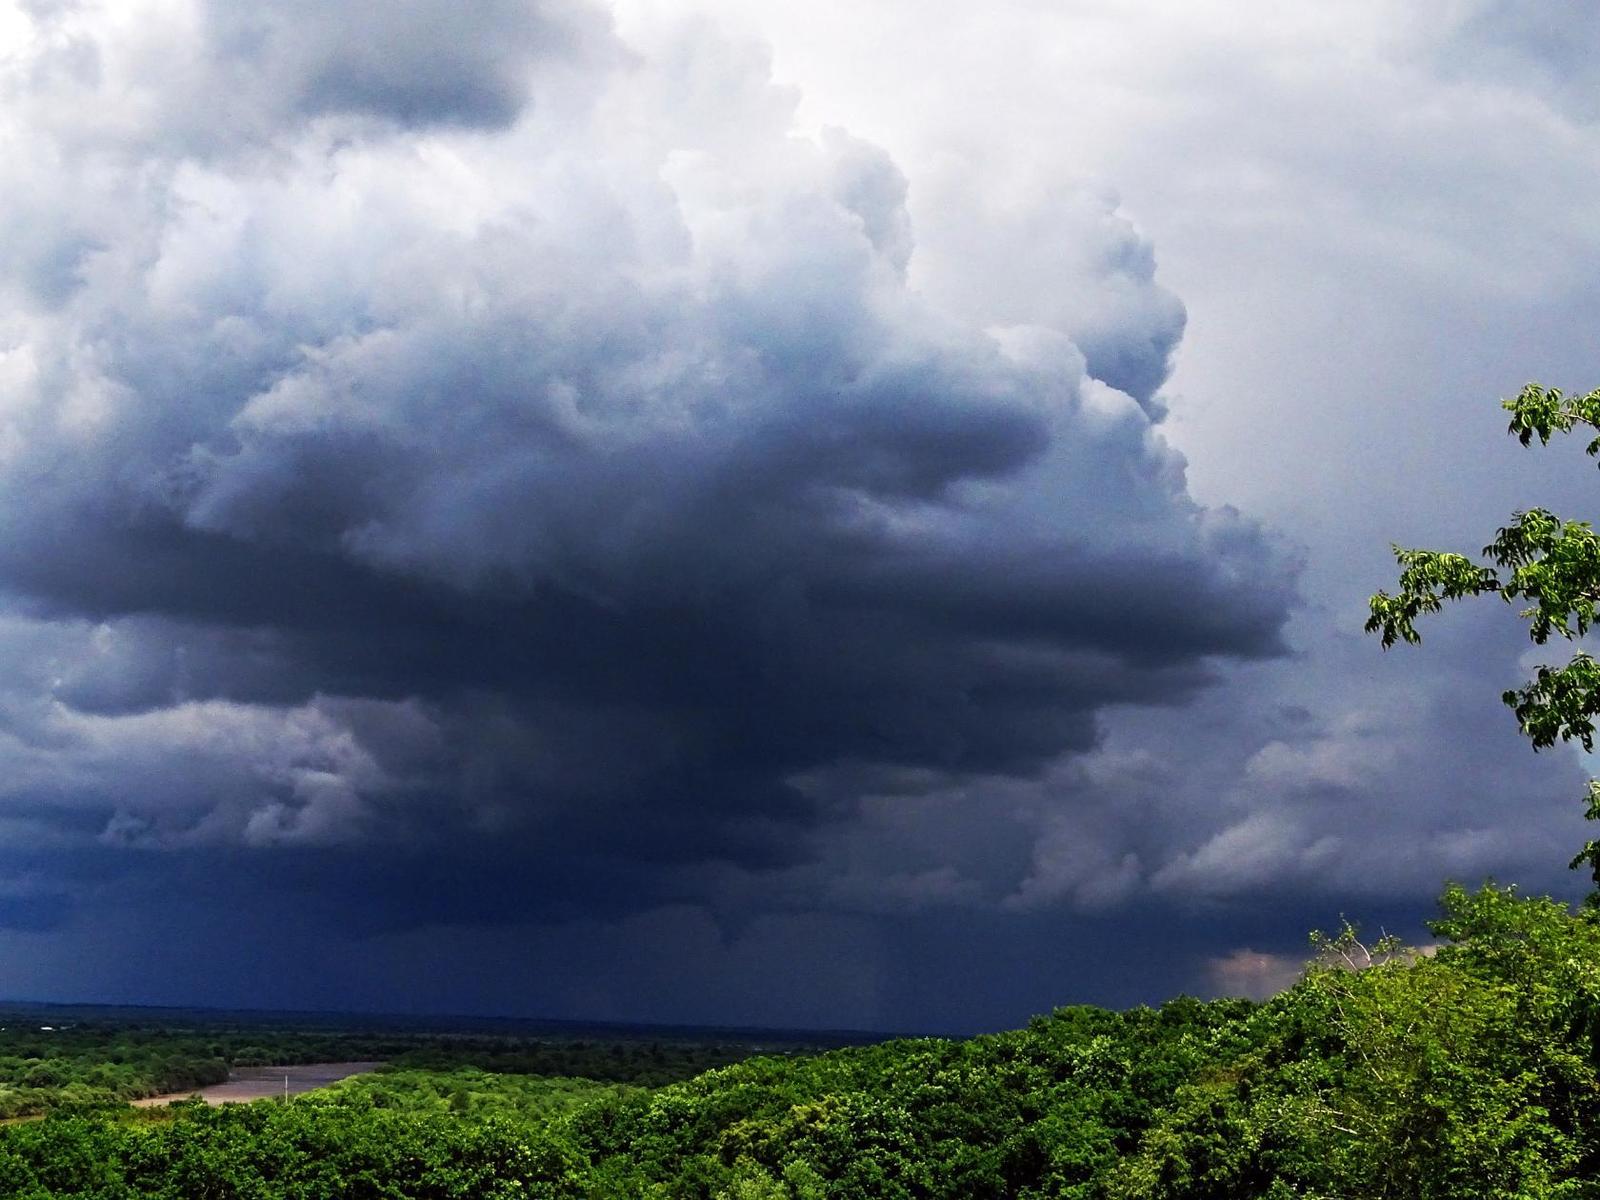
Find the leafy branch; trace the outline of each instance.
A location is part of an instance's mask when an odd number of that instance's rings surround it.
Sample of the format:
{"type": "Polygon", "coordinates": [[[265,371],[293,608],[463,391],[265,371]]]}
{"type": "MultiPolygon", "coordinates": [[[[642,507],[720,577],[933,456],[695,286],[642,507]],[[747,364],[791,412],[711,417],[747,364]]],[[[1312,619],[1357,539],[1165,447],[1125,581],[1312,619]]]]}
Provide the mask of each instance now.
{"type": "MultiPolygon", "coordinates": [[[[1508,602],[1526,601],[1519,613],[1534,644],[1543,645],[1555,636],[1570,641],[1584,638],[1600,614],[1600,539],[1589,522],[1564,520],[1543,508],[1520,511],[1483,548],[1478,559],[1460,553],[1392,547],[1400,572],[1396,592],[1378,591],[1370,599],[1365,631],[1378,635],[1385,650],[1399,642],[1420,643],[1416,619],[1440,611],[1447,602],[1493,593],[1508,602]]],[[[1501,695],[1535,750],[1574,740],[1592,752],[1600,710],[1600,662],[1579,649],[1564,666],[1539,665],[1532,680],[1501,695]]],[[[1501,403],[1512,414],[1508,429],[1526,447],[1536,438],[1542,445],[1583,425],[1597,433],[1584,452],[1600,459],[1600,389],[1576,396],[1531,382],[1515,397],[1501,403]]],[[[1600,842],[1590,841],[1571,865],[1589,864],[1600,889],[1600,842]]],[[[1591,783],[1587,815],[1600,821],[1600,783],[1591,783]]]]}

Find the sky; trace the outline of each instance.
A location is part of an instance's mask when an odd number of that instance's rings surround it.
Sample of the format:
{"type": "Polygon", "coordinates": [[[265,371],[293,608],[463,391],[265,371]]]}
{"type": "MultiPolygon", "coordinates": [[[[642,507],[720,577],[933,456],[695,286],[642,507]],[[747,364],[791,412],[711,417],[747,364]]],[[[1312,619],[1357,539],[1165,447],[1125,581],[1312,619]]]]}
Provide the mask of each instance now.
{"type": "Polygon", "coordinates": [[[39,999],[943,1032],[1007,1028],[1058,1005],[1269,992],[1294,978],[1312,931],[1348,919],[1418,939],[1447,878],[1578,896],[1583,756],[1529,750],[1497,697],[1546,658],[1496,601],[1437,619],[1420,647],[1384,652],[1360,631],[1368,593],[1393,581],[1390,542],[1476,550],[1517,507],[1587,516],[1600,478],[1576,445],[1526,451],[1507,438],[1498,401],[1532,379],[1575,390],[1600,385],[1592,318],[1600,297],[1600,16],[1576,1],[1384,0],[1297,6],[1259,0],[999,0],[980,6],[888,0],[344,0],[0,0],[0,995],[39,999]]]}

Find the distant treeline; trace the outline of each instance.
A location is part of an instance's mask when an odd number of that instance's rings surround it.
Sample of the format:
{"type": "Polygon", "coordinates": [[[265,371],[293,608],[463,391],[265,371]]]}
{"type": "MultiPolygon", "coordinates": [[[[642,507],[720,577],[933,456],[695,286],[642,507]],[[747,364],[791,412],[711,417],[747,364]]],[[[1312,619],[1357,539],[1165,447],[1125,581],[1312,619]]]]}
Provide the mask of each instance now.
{"type": "Polygon", "coordinates": [[[469,1066],[502,1073],[583,1078],[605,1082],[658,1086],[751,1056],[756,1046],[738,1042],[653,1041],[635,1037],[612,1041],[498,1036],[287,1029],[175,1029],[96,1022],[41,1028],[34,1014],[0,1013],[0,1119],[36,1115],[59,1109],[81,1110],[199,1088],[225,1081],[231,1067],[351,1060],[384,1061],[394,1066],[446,1070],[469,1066]]]}
{"type": "Polygon", "coordinates": [[[809,1200],[880,1197],[908,1200],[1270,1200],[1348,1197],[1442,1200],[1600,1195],[1600,918],[1489,887],[1445,894],[1438,953],[1420,954],[1387,944],[1365,948],[1350,930],[1326,942],[1301,984],[1265,1004],[1179,1000],[1154,1010],[1061,1009],[1022,1030],[964,1041],[909,1039],[809,1056],[757,1057],[663,1086],[416,1067],[357,1078],[292,1101],[114,1116],[61,1114],[0,1130],[0,1195],[28,1200],[130,1200],[134,1197],[305,1198],[660,1200],[809,1200]]]}

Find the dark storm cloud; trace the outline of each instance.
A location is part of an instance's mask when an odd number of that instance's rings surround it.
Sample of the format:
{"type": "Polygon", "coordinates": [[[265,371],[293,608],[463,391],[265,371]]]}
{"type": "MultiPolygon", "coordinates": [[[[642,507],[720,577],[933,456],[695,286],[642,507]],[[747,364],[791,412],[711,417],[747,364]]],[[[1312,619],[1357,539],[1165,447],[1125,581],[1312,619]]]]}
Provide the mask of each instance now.
{"type": "MultiPolygon", "coordinates": [[[[247,155],[271,148],[280,133],[323,120],[415,132],[432,128],[504,129],[533,101],[539,75],[613,57],[617,48],[601,12],[566,0],[487,0],[464,7],[435,0],[360,0],[338,4],[283,0],[258,6],[198,0],[178,5],[147,4],[128,11],[127,25],[96,3],[35,4],[26,7],[35,37],[6,82],[13,96],[50,105],[45,121],[60,130],[90,116],[76,107],[96,95],[118,107],[114,123],[101,120],[98,136],[83,128],[101,151],[158,157],[175,152],[208,158],[247,155]]],[[[44,263],[70,261],[70,242],[45,256],[44,263]]]]}
{"type": "Polygon", "coordinates": [[[511,124],[527,101],[529,65],[544,51],[569,49],[574,33],[546,17],[548,6],[529,0],[489,0],[464,6],[439,0],[364,0],[335,4],[304,0],[284,0],[268,5],[245,5],[209,0],[204,11],[212,59],[227,74],[306,114],[353,113],[380,117],[409,126],[448,124],[496,128],[511,124]]]}
{"type": "Polygon", "coordinates": [[[695,28],[650,55],[626,51],[593,12],[506,2],[462,8],[404,4],[152,5],[136,35],[84,7],[39,15],[36,42],[7,69],[19,151],[0,208],[0,232],[34,249],[0,283],[0,585],[13,598],[0,637],[11,680],[0,696],[14,878],[56,879],[95,910],[162,911],[168,895],[200,895],[241,914],[280,888],[296,896],[283,920],[378,938],[436,926],[629,920],[664,907],[712,905],[731,930],[805,911],[907,913],[1004,900],[1027,861],[1027,831],[1010,816],[958,849],[892,815],[947,801],[967,814],[1097,745],[1108,707],[1184,704],[1214,684],[1218,662],[1279,656],[1296,565],[1247,518],[1188,497],[1182,460],[1160,437],[1158,389],[1183,326],[1183,308],[1156,284],[1150,248],[1103,198],[1067,197],[1058,230],[1036,212],[982,214],[982,244],[950,240],[940,267],[918,276],[905,179],[885,152],[833,129],[814,141],[791,136],[794,98],[769,86],[762,59],[695,28]],[[948,265],[959,254],[1026,265],[1033,284],[1060,278],[1055,301],[1030,310],[995,280],[963,292],[948,265]]]}
{"type": "Polygon", "coordinates": [[[31,2],[43,36],[10,61],[3,85],[0,316],[0,767],[0,895],[36,907],[0,932],[13,990],[52,995],[924,1028],[998,1027],[1065,1000],[1156,1001],[1182,988],[1258,992],[1292,976],[1308,929],[1349,917],[1415,937],[1442,879],[1497,877],[1574,896],[1586,762],[1564,750],[1533,756],[1495,698],[1531,670],[1509,611],[1494,605],[1431,625],[1424,648],[1385,655],[1359,633],[1367,592],[1392,580],[1389,539],[1467,549],[1531,499],[1576,516],[1593,503],[1593,462],[1505,445],[1494,399],[1531,377],[1582,389],[1594,383],[1593,22],[1581,5],[1299,6],[1160,0],[1098,15],[1020,0],[927,18],[926,6],[688,4],[775,30],[780,75],[807,85],[803,117],[873,130],[892,154],[832,129],[810,138],[757,50],[657,16],[685,4],[632,0],[605,16],[568,6],[461,8],[445,29],[434,6],[208,6],[196,0],[31,2]],[[1288,565],[1228,498],[1308,543],[1307,602],[1284,633],[1288,565]]]}

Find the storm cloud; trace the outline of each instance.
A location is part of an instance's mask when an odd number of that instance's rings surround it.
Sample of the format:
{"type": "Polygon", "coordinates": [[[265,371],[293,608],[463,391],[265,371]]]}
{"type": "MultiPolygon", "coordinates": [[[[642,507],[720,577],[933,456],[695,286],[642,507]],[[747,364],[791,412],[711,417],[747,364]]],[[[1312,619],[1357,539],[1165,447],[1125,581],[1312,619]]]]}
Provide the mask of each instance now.
{"type": "Polygon", "coordinates": [[[966,290],[920,261],[903,175],[887,153],[838,129],[797,136],[792,92],[772,86],[762,51],[691,23],[643,48],[627,45],[599,10],[512,2],[457,8],[416,0],[405,4],[36,6],[4,68],[6,171],[0,235],[23,251],[0,280],[0,584],[12,598],[4,719],[17,877],[50,878],[91,857],[98,888],[153,889],[179,878],[294,881],[318,921],[369,932],[719,902],[739,918],[802,906],[918,910],[966,888],[953,869],[823,868],[830,839],[857,837],[872,797],[895,796],[908,812],[959,789],[983,812],[983,781],[1028,780],[1095,746],[1108,705],[1179,705],[1212,684],[1219,661],[1275,657],[1293,597],[1294,558],[1240,514],[1190,499],[1182,459],[1161,437],[1158,391],[1183,328],[1183,307],[1156,282],[1151,249],[1109,200],[1064,193],[1062,234],[1045,208],[951,222],[943,257],[992,257],[991,287],[966,290]],[[1058,304],[1020,304],[1003,282],[1026,246],[1036,289],[1059,277],[1058,304]]]}
{"type": "Polygon", "coordinates": [[[1384,654],[1360,633],[1367,593],[1393,579],[1388,542],[1474,549],[1514,507],[1593,508],[1593,463],[1504,441],[1495,399],[1529,380],[1593,387],[1598,133],[1583,54],[1598,28],[1578,4],[1526,18],[1498,1],[1288,7],[1260,0],[982,5],[703,0],[277,3],[0,1],[0,955],[13,995],[937,1030],[999,1027],[1066,1001],[1151,1002],[1181,991],[1265,993],[1293,976],[1309,930],[1349,918],[1414,937],[1446,876],[1575,894],[1584,758],[1531,754],[1495,698],[1538,661],[1499,605],[1441,618],[1421,649],[1384,654]]]}

